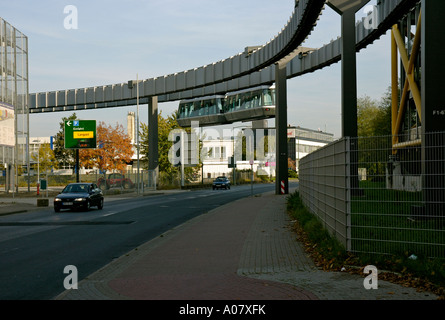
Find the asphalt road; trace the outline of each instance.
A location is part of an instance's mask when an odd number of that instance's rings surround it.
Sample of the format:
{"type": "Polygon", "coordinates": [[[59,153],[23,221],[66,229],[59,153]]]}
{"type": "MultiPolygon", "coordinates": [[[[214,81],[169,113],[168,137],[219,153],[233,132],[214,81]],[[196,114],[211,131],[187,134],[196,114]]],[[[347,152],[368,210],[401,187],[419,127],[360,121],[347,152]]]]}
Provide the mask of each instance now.
{"type": "MultiPolygon", "coordinates": [[[[66,266],[73,265],[77,267],[79,281],[127,252],[196,216],[203,214],[219,206],[251,195],[251,186],[234,186],[229,190],[199,190],[183,193],[126,199],[105,203],[103,210],[93,209],[88,212],[79,212],[63,211],[57,214],[51,209],[47,208],[37,211],[0,217],[0,300],[44,300],[51,299],[64,291],[64,279],[69,275],[63,272],[66,266]]],[[[254,194],[272,191],[276,187],[272,184],[254,185],[254,194]]]]}

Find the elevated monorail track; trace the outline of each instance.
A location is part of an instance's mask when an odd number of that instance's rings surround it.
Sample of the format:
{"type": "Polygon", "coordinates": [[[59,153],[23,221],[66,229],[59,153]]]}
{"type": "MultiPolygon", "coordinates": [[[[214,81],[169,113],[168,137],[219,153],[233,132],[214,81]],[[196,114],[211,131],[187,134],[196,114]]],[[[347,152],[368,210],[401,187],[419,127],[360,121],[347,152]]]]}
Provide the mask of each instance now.
{"type": "MultiPolygon", "coordinates": [[[[239,90],[261,85],[271,85],[275,80],[275,64],[293,53],[307,38],[315,26],[325,4],[325,0],[300,0],[287,24],[277,36],[265,45],[252,52],[245,52],[215,63],[190,70],[155,78],[146,79],[139,82],[139,104],[147,103],[151,97],[157,96],[159,102],[166,102],[218,94],[239,90]]],[[[56,112],[114,107],[136,105],[136,89],[128,89],[128,82],[123,83],[84,88],[35,93],[31,93],[29,97],[29,107],[30,113],[56,112]]],[[[382,36],[394,24],[415,7],[419,0],[382,0],[377,6],[379,22],[376,28],[369,28],[364,19],[356,25],[357,51],[367,47],[382,36]]],[[[303,51],[289,62],[287,66],[287,77],[292,78],[318,70],[337,62],[341,60],[341,37],[318,49],[308,52],[303,51]]]]}
{"type": "MultiPolygon", "coordinates": [[[[140,82],[140,97],[148,97],[157,96],[160,102],[167,101],[159,96],[190,90],[195,90],[222,83],[260,70],[274,63],[290,53],[306,39],[313,28],[324,6],[325,0],[300,0],[287,24],[276,37],[263,46],[250,53],[241,53],[215,63],[190,70],[155,78],[147,79],[140,82]]],[[[100,107],[111,107],[127,105],[134,105],[136,101],[136,90],[129,89],[127,83],[121,83],[103,86],[38,93],[30,95],[29,105],[31,113],[85,109],[92,109],[100,107]]]]}

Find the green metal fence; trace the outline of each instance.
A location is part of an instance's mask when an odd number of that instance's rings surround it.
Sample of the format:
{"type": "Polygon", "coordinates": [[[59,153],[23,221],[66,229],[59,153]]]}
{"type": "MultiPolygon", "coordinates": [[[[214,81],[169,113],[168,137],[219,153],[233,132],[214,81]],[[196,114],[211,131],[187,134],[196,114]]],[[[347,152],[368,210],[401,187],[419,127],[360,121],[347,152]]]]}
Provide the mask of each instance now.
{"type": "Polygon", "coordinates": [[[350,252],[362,252],[376,254],[398,254],[445,258],[445,158],[444,133],[433,133],[424,139],[420,136],[415,140],[405,137],[399,137],[398,144],[394,144],[391,136],[373,137],[361,137],[353,140],[346,138],[335,142],[313,153],[300,161],[300,193],[305,204],[345,246],[350,252]],[[434,142],[422,147],[422,141],[434,142]],[[358,149],[353,149],[354,144],[358,149]]]}

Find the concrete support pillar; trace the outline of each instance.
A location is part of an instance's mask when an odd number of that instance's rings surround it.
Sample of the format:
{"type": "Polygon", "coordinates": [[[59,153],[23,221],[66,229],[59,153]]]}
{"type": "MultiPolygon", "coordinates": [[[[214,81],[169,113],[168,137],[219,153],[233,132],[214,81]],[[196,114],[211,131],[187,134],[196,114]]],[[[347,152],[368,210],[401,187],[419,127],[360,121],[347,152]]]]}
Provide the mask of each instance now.
{"type": "Polygon", "coordinates": [[[341,71],[342,69],[341,80],[341,97],[342,101],[341,105],[342,119],[342,137],[350,137],[350,173],[349,171],[351,195],[360,195],[358,176],[358,142],[357,138],[358,134],[357,113],[357,82],[356,59],[355,9],[343,12],[342,17],[342,46],[341,50],[342,54],[341,71]]]}
{"type": "Polygon", "coordinates": [[[159,168],[158,157],[159,159],[158,148],[158,99],[155,95],[155,97],[150,97],[148,107],[148,125],[149,147],[149,151],[148,158],[149,162],[148,167],[149,170],[154,170],[156,174],[156,177],[158,177],[159,168]]]}
{"type": "Polygon", "coordinates": [[[358,142],[357,137],[358,133],[357,124],[357,85],[356,62],[356,25],[355,13],[366,4],[370,0],[329,0],[328,3],[335,11],[341,15],[341,35],[342,39],[341,46],[341,53],[342,57],[341,64],[341,89],[342,137],[350,137],[350,159],[351,164],[349,168],[350,186],[352,195],[359,195],[362,193],[359,188],[358,177],[358,142]]]}
{"type": "Polygon", "coordinates": [[[445,65],[443,57],[443,53],[445,49],[445,43],[443,35],[442,21],[445,10],[445,1],[429,0],[422,0],[421,5],[422,18],[421,35],[422,42],[421,63],[422,68],[421,85],[422,117],[421,121],[422,129],[422,156],[423,198],[426,205],[426,213],[431,216],[444,216],[445,202],[445,141],[443,133],[439,134],[435,133],[445,129],[445,103],[443,97],[443,79],[445,72],[445,65]]]}
{"type": "Polygon", "coordinates": [[[288,178],[288,156],[287,133],[287,82],[286,63],[277,63],[275,66],[275,72],[276,102],[275,111],[276,133],[276,193],[277,195],[289,193],[288,178]]]}
{"type": "Polygon", "coordinates": [[[357,93],[356,56],[355,21],[355,10],[348,10],[342,14],[342,45],[341,52],[342,56],[341,67],[341,92],[342,134],[343,137],[357,137],[357,93]]]}

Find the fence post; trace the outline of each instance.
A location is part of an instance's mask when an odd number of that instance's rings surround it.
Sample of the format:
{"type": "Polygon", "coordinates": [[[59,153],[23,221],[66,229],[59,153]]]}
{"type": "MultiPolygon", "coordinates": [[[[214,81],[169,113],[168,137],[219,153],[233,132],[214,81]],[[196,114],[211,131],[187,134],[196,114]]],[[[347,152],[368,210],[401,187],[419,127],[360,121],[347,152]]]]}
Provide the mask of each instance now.
{"type": "Polygon", "coordinates": [[[351,176],[350,178],[351,171],[350,167],[351,163],[350,137],[346,137],[345,142],[345,167],[346,189],[344,190],[345,194],[346,204],[346,248],[347,251],[351,251],[352,247],[351,242],[351,176]]]}

